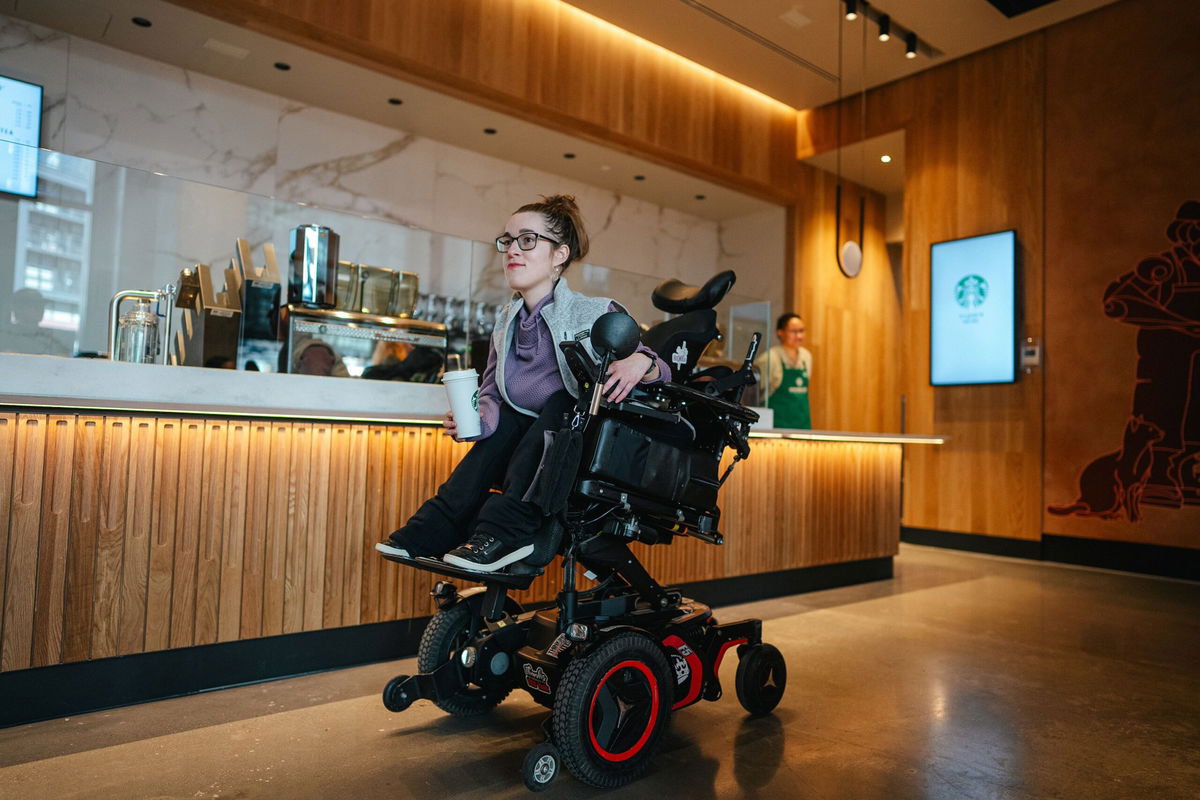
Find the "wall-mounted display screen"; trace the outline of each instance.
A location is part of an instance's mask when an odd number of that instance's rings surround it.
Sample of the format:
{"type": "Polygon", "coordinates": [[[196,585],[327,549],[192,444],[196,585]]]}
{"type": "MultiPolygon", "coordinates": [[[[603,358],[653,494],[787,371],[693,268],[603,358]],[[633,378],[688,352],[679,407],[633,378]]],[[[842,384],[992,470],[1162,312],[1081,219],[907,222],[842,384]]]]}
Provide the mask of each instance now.
{"type": "Polygon", "coordinates": [[[1016,236],[1012,230],[933,244],[931,248],[931,344],[930,383],[937,386],[974,384],[1010,383],[1016,380],[1016,297],[1017,289],[1016,236]]]}
{"type": "Polygon", "coordinates": [[[43,90],[41,86],[0,75],[0,192],[35,198],[37,191],[38,161],[43,90]]]}

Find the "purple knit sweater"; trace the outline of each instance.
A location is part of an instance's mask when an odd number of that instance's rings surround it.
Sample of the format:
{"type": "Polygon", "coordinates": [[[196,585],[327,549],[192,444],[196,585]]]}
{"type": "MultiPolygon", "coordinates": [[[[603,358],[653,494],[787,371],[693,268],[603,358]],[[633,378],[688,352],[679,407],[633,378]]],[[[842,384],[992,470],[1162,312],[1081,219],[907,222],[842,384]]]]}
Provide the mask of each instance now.
{"type": "MultiPolygon", "coordinates": [[[[506,361],[505,386],[513,402],[528,410],[541,412],[550,396],[565,388],[554,350],[556,344],[541,314],[543,308],[553,302],[555,296],[551,292],[531,311],[523,305],[518,312],[512,351],[506,361]]],[[[481,418],[481,434],[463,441],[478,441],[489,437],[495,432],[499,419],[500,407],[503,402],[496,379],[497,355],[494,347],[489,349],[488,362],[482,378],[479,395],[479,411],[481,418]]],[[[658,378],[650,383],[668,380],[671,374],[668,365],[646,346],[640,344],[637,351],[653,358],[659,367],[658,378]]],[[[609,306],[610,311],[623,310],[614,303],[609,306]]]]}

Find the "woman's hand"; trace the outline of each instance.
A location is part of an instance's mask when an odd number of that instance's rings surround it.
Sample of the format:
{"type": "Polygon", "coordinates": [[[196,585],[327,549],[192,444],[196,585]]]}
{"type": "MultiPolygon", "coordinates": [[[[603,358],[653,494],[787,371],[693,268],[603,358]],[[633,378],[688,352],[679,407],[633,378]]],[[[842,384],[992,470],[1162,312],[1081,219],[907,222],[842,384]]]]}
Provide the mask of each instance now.
{"type": "Polygon", "coordinates": [[[458,442],[457,429],[458,431],[457,423],[454,418],[453,411],[448,411],[445,416],[442,423],[444,429],[444,434],[453,438],[458,442]]]}
{"type": "Polygon", "coordinates": [[[617,403],[626,398],[632,390],[646,375],[648,370],[656,363],[648,354],[637,352],[624,359],[617,361],[610,365],[604,387],[604,395],[610,402],[617,403]]]}

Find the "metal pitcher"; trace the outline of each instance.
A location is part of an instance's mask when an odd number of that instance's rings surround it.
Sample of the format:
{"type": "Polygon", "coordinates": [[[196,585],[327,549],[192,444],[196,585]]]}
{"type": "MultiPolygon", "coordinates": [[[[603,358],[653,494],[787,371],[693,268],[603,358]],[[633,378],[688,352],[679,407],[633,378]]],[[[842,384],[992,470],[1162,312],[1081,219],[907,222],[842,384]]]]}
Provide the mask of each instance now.
{"type": "Polygon", "coordinates": [[[337,280],[340,236],[327,227],[312,224],[299,226],[291,231],[290,275],[287,301],[292,304],[318,308],[335,308],[337,303],[337,280]]]}

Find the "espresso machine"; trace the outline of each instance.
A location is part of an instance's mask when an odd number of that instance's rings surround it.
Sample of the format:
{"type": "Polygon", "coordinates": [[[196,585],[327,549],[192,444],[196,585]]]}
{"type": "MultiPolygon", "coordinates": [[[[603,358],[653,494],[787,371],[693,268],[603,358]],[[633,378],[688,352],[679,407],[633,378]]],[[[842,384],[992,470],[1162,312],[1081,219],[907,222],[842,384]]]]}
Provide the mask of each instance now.
{"type": "Polygon", "coordinates": [[[411,318],[418,293],[417,274],[339,260],[340,238],[331,229],[317,225],[300,225],[290,233],[288,304],[281,315],[284,344],[277,367],[284,372],[425,382],[436,382],[445,361],[447,345],[446,325],[411,318]]]}

